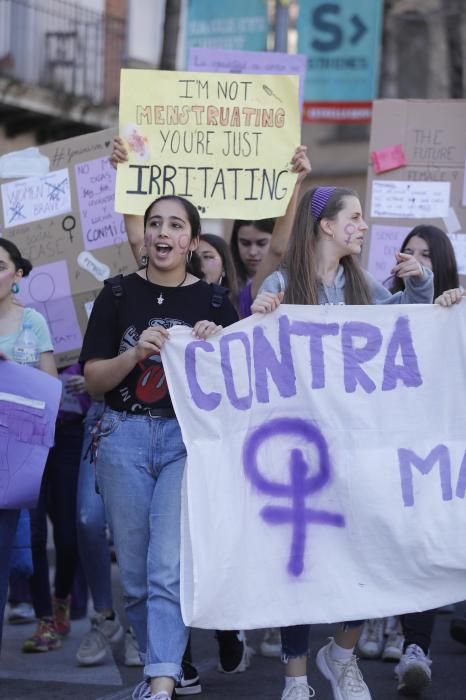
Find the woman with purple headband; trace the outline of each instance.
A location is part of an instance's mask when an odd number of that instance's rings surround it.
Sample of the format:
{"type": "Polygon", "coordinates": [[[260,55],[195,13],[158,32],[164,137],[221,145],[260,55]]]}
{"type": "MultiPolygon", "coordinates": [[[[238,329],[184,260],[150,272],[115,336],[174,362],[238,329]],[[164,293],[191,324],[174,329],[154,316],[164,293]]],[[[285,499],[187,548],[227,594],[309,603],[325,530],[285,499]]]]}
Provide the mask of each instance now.
{"type": "MultiPolygon", "coordinates": [[[[298,208],[284,266],[266,279],[252,307],[252,312],[266,313],[275,310],[282,300],[292,304],[352,304],[432,303],[434,286],[432,272],[420,264],[413,255],[397,253],[393,274],[403,280],[405,290],[392,294],[361,268],[358,259],[368,227],[363,218],[360,201],[356,193],[350,189],[333,187],[317,187],[307,192],[302,198],[298,208]]],[[[362,620],[341,624],[333,637],[317,654],[317,667],[331,684],[334,700],[371,700],[370,692],[362,677],[353,651],[362,627],[362,620]]],[[[285,683],[282,700],[308,700],[315,692],[308,686],[307,669],[309,626],[304,624],[281,629],[282,641],[282,658],[286,664],[285,683]]]]}

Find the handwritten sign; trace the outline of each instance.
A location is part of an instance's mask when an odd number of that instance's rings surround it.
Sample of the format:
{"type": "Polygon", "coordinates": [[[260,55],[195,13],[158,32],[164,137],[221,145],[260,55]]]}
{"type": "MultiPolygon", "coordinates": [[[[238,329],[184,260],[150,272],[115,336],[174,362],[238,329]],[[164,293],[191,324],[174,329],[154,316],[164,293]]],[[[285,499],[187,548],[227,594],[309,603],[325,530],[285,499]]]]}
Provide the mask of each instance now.
{"type": "Polygon", "coordinates": [[[403,226],[373,225],[371,228],[371,243],[367,268],[372,275],[380,282],[390,284],[392,275],[391,271],[396,263],[395,253],[399,251],[404,240],[411,228],[403,226]]]}
{"type": "Polygon", "coordinates": [[[120,107],[120,133],[126,141],[130,161],[117,167],[116,210],[140,215],[157,196],[165,194],[178,194],[191,200],[198,208],[202,216],[213,218],[261,218],[282,215],[285,211],[297,177],[289,171],[291,158],[299,140],[298,78],[294,76],[235,75],[219,73],[192,73],[188,72],[123,70],[121,74],[120,107]]]}
{"type": "Polygon", "coordinates": [[[292,54],[276,52],[246,51],[241,51],[195,47],[189,49],[188,71],[200,71],[242,74],[270,74],[299,75],[299,98],[300,112],[302,113],[304,94],[304,85],[306,73],[306,56],[302,54],[292,54]]]}
{"type": "Polygon", "coordinates": [[[77,164],[75,170],[84,246],[86,250],[92,250],[123,242],[127,240],[123,217],[114,211],[115,187],[116,173],[109,161],[108,156],[77,164]]]}
{"type": "Polygon", "coordinates": [[[187,329],[173,328],[162,355],[170,392],[188,451],[182,521],[182,607],[185,624],[203,628],[238,629],[371,618],[433,608],[463,598],[466,569],[466,552],[462,542],[465,524],[466,448],[463,413],[456,408],[465,391],[466,311],[465,303],[449,310],[434,306],[285,306],[265,317],[253,316],[204,341],[195,340],[187,329]],[[443,356],[445,347],[449,347],[448,372],[439,372],[438,358],[443,356]]]}
{"type": "Polygon", "coordinates": [[[69,176],[67,169],[62,169],[40,177],[34,177],[18,180],[1,185],[1,189],[5,228],[16,226],[56,216],[71,211],[71,206],[69,176]]]}
{"type": "MultiPolygon", "coordinates": [[[[390,144],[401,146],[406,164],[386,174],[378,174],[375,163],[371,160],[368,169],[366,201],[368,222],[371,231],[364,246],[362,262],[381,280],[373,265],[375,260],[380,262],[381,242],[377,233],[380,223],[412,229],[416,225],[432,225],[440,228],[449,234],[459,234],[457,255],[459,263],[464,257],[461,237],[466,230],[466,208],[460,205],[464,197],[466,140],[466,100],[414,100],[384,99],[374,101],[369,152],[378,154],[384,153],[390,144]],[[374,183],[386,183],[392,181],[399,181],[399,190],[386,190],[387,184],[378,184],[374,191],[374,183]],[[388,217],[383,223],[379,217],[388,217]],[[410,183],[416,190],[408,189],[410,183]]],[[[466,269],[461,263],[461,284],[466,285],[466,269]]],[[[388,148],[389,161],[396,165],[398,158],[388,148]]],[[[384,157],[382,167],[387,165],[384,157]]]]}
{"type": "Polygon", "coordinates": [[[377,180],[372,183],[371,216],[375,218],[440,218],[448,215],[450,203],[450,183],[444,182],[422,182],[377,180]]]}
{"type": "Polygon", "coordinates": [[[22,255],[33,264],[32,274],[21,281],[19,298],[24,303],[32,306],[44,314],[49,323],[55,350],[55,359],[59,367],[74,363],[79,355],[83,335],[88,319],[87,310],[99,292],[105,278],[119,273],[126,274],[133,271],[136,265],[126,239],[122,215],[114,213],[115,173],[108,160],[116,130],[105,130],[10,154],[5,168],[0,166],[0,175],[10,178],[30,161],[51,169],[46,176],[0,182],[3,206],[0,206],[0,228],[6,237],[17,245],[22,255]]]}

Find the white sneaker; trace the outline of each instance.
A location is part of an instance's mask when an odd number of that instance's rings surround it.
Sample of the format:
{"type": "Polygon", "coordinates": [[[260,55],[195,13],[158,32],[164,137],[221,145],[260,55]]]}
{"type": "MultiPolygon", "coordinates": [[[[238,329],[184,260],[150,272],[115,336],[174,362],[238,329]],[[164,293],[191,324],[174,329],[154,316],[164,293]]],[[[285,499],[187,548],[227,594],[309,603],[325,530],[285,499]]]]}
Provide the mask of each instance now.
{"type": "Polygon", "coordinates": [[[151,691],[150,685],[148,681],[144,680],[137,685],[132,694],[132,700],[171,700],[171,695],[164,691],[160,691],[155,694],[154,695],[151,691]]]}
{"type": "Polygon", "coordinates": [[[357,665],[357,659],[355,655],[345,662],[332,660],[330,653],[330,648],[333,642],[333,638],[331,638],[328,644],[321,648],[317,653],[316,662],[318,669],[331,684],[334,700],[371,700],[371,696],[368,688],[357,665]]]}
{"type": "Polygon", "coordinates": [[[112,621],[97,612],[91,619],[91,629],[85,635],[81,641],[76,656],[79,665],[86,666],[96,665],[102,662],[106,656],[108,645],[120,641],[123,636],[123,629],[118,616],[115,612],[115,617],[112,621]]]}
{"type": "Polygon", "coordinates": [[[385,619],[384,634],[387,638],[392,632],[401,632],[401,625],[398,616],[390,616],[385,619]]]}
{"type": "Polygon", "coordinates": [[[262,656],[269,657],[281,657],[281,636],[279,628],[270,628],[265,630],[262,640],[260,644],[260,652],[262,656]]]}
{"type": "Polygon", "coordinates": [[[382,659],[385,661],[400,661],[403,651],[404,641],[404,637],[402,633],[395,631],[389,634],[385,642],[384,649],[382,653],[382,659]]]}
{"type": "Polygon", "coordinates": [[[125,632],[124,647],[124,662],[125,666],[132,667],[141,667],[145,665],[141,660],[140,656],[139,647],[136,637],[132,629],[130,628],[125,632]]]}
{"type": "Polygon", "coordinates": [[[431,680],[431,666],[432,662],[419,646],[415,644],[410,644],[403,655],[395,669],[395,674],[398,680],[397,690],[404,695],[418,695],[424,688],[428,686],[431,680]]]}
{"type": "Polygon", "coordinates": [[[10,605],[10,606],[7,618],[8,624],[13,625],[26,624],[30,623],[35,622],[36,618],[35,614],[34,609],[28,602],[22,602],[15,605],[10,605]]]}
{"type": "Polygon", "coordinates": [[[363,627],[357,646],[358,653],[362,658],[371,659],[379,658],[381,655],[384,648],[384,634],[385,620],[383,619],[370,619],[365,621],[363,627]]]}
{"type": "Polygon", "coordinates": [[[281,700],[308,700],[315,697],[315,690],[306,683],[294,683],[294,684],[285,689],[284,690],[281,697],[281,700]]]}

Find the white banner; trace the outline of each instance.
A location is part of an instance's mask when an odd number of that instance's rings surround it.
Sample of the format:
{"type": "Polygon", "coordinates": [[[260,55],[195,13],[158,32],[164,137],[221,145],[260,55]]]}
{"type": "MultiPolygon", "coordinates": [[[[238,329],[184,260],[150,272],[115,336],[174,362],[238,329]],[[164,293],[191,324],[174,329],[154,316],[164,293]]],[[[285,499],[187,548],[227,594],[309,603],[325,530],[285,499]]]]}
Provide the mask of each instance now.
{"type": "Polygon", "coordinates": [[[432,306],[281,306],[274,314],[243,320],[206,342],[195,340],[186,328],[173,328],[162,358],[188,453],[182,516],[182,609],[186,624],[202,628],[238,629],[362,619],[427,609],[464,599],[466,592],[465,498],[466,486],[466,412],[464,407],[466,366],[466,305],[448,309],[432,306]]]}

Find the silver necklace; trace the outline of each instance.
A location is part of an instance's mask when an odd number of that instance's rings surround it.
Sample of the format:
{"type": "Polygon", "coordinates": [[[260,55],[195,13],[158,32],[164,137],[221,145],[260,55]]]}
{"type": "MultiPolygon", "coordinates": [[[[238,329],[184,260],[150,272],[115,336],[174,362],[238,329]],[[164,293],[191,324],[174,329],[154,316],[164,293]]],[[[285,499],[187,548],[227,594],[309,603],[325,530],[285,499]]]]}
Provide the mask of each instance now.
{"type": "MultiPolygon", "coordinates": [[[[164,303],[165,299],[162,292],[160,292],[160,293],[156,300],[158,304],[158,305],[162,305],[164,303]]],[[[174,286],[176,287],[182,287],[187,278],[188,272],[186,269],[184,279],[178,284],[174,286]]],[[[155,284],[149,280],[148,275],[148,266],[146,266],[145,271],[146,280],[151,284],[155,284]]]]}

